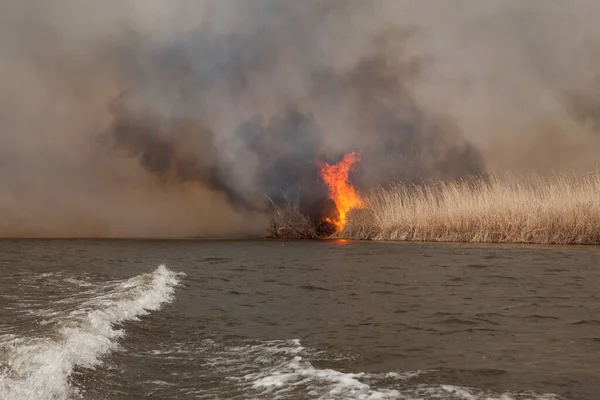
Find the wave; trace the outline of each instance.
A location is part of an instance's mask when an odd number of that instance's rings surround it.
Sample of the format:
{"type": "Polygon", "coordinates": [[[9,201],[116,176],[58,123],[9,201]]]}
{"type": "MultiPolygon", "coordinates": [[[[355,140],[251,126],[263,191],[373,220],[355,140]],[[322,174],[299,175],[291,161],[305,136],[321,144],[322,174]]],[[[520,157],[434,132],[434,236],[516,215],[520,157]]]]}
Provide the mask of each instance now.
{"type": "Polygon", "coordinates": [[[347,373],[331,369],[319,369],[303,357],[304,350],[299,340],[291,340],[284,343],[270,343],[248,348],[247,352],[251,354],[260,349],[268,353],[279,353],[284,356],[272,365],[266,366],[257,372],[248,374],[236,379],[239,382],[248,382],[261,398],[290,399],[301,393],[306,398],[324,400],[349,399],[362,400],[414,400],[418,399],[439,400],[560,400],[558,396],[551,394],[540,394],[531,392],[513,393],[497,393],[471,388],[448,385],[427,385],[418,383],[418,378],[428,373],[428,371],[415,371],[400,373],[392,372],[375,374],[363,373],[347,373]]]}
{"type": "MultiPolygon", "coordinates": [[[[562,400],[559,396],[528,391],[522,392],[496,392],[447,384],[424,384],[422,379],[434,371],[383,372],[385,373],[345,372],[328,368],[320,368],[312,363],[323,361],[345,361],[348,355],[336,355],[305,348],[298,339],[247,343],[236,346],[226,346],[210,341],[205,341],[193,350],[194,343],[181,344],[178,348],[167,349],[163,352],[154,352],[153,356],[161,359],[167,356],[189,357],[189,351],[202,353],[205,370],[210,370],[212,375],[203,377],[205,380],[218,379],[221,383],[216,387],[194,391],[182,388],[181,397],[193,395],[200,398],[257,399],[276,399],[357,400],[562,400]]],[[[154,385],[155,393],[173,394],[172,387],[167,389],[154,385]]]]}
{"type": "Polygon", "coordinates": [[[497,392],[442,383],[432,384],[423,382],[438,379],[433,377],[436,371],[415,371],[374,373],[341,371],[331,368],[318,368],[320,363],[345,363],[353,359],[352,354],[338,354],[304,347],[299,339],[243,342],[230,347],[208,339],[203,341],[172,344],[161,350],[154,350],[147,355],[157,363],[162,362],[166,359],[176,359],[182,362],[189,360],[195,364],[189,369],[201,367],[202,376],[195,376],[196,380],[216,383],[200,387],[188,384],[177,386],[177,377],[170,382],[155,383],[160,376],[148,376],[145,382],[150,393],[161,398],[200,398],[205,399],[226,398],[232,400],[259,399],[368,400],[565,400],[556,395],[529,391],[515,392],[497,392]]]}
{"type": "Polygon", "coordinates": [[[119,348],[116,340],[125,333],[114,326],[125,321],[134,320],[152,310],[157,310],[165,303],[169,302],[173,299],[175,288],[179,283],[180,273],[175,273],[162,264],[153,272],[139,275],[123,281],[113,281],[100,288],[95,289],[87,298],[73,303],[71,308],[61,311],[59,316],[54,312],[47,315],[53,322],[54,331],[52,335],[25,338],[7,334],[0,337],[0,398],[14,400],[28,399],[49,400],[67,399],[77,391],[70,384],[70,377],[75,367],[90,368],[102,363],[100,358],[119,348]]]}

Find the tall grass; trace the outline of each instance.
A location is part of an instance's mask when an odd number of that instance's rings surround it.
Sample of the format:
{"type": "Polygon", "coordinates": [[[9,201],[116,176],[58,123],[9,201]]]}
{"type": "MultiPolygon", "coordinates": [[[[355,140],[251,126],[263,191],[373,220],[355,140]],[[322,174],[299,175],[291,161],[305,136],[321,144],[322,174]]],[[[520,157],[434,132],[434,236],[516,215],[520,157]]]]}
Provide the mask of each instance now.
{"type": "Polygon", "coordinates": [[[366,209],[352,211],[344,230],[339,233],[341,237],[361,239],[416,241],[514,243],[565,244],[600,244],[600,177],[594,174],[579,176],[558,174],[548,178],[536,175],[526,177],[496,176],[453,182],[441,182],[436,184],[407,186],[399,184],[377,190],[365,199],[366,209]]]}

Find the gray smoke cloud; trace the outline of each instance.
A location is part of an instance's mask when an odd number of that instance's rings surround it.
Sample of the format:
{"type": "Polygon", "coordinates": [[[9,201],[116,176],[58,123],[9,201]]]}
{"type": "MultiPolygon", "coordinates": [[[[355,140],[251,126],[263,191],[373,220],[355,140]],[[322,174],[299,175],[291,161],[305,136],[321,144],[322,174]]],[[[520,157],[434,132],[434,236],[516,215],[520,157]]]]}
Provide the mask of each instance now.
{"type": "Polygon", "coordinates": [[[315,158],[336,162],[345,152],[360,150],[364,157],[353,180],[362,191],[397,180],[413,182],[455,178],[505,170],[592,168],[600,146],[597,80],[599,6],[592,0],[565,2],[498,0],[470,0],[437,2],[405,1],[313,0],[199,1],[131,0],[114,3],[75,0],[13,2],[0,0],[0,216],[0,236],[195,236],[234,235],[260,232],[267,224],[265,194],[278,201],[282,191],[298,195],[311,213],[326,195],[316,173],[315,158]]]}

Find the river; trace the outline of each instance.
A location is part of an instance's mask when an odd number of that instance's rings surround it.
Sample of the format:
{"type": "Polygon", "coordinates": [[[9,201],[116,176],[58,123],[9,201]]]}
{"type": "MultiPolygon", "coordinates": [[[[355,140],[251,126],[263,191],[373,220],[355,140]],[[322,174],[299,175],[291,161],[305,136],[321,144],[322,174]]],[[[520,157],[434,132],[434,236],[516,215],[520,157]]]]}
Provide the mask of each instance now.
{"type": "Polygon", "coordinates": [[[528,246],[314,241],[233,240],[227,241],[175,240],[1,240],[0,249],[0,399],[337,399],[596,400],[600,391],[600,249],[595,247],[528,246]]]}

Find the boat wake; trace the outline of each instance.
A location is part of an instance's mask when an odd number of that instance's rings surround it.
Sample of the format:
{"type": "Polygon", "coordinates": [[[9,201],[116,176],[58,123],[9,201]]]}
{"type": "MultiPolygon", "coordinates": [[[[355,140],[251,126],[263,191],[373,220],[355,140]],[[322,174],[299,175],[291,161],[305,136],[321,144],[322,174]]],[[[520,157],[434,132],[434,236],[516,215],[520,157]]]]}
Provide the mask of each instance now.
{"type": "Polygon", "coordinates": [[[37,323],[45,328],[42,336],[34,330],[32,334],[24,337],[8,333],[0,335],[0,398],[10,400],[26,400],[66,399],[77,394],[70,382],[71,375],[76,367],[91,368],[101,363],[101,358],[118,348],[117,339],[125,333],[116,326],[125,321],[134,320],[152,310],[156,310],[173,299],[175,288],[179,283],[180,273],[176,273],[162,265],[152,272],[139,275],[123,281],[114,281],[85,290],[84,295],[63,300],[59,310],[36,310],[37,323]]]}
{"type": "MultiPolygon", "coordinates": [[[[472,388],[461,387],[452,385],[432,385],[419,383],[418,378],[426,375],[428,371],[415,371],[400,373],[391,372],[375,374],[363,373],[348,373],[330,369],[321,369],[316,367],[303,356],[304,349],[298,339],[281,343],[271,342],[262,345],[246,347],[246,353],[264,352],[278,355],[270,357],[271,363],[263,366],[259,371],[231,379],[241,384],[249,384],[259,398],[293,399],[300,395],[305,398],[328,400],[342,399],[371,400],[528,400],[559,400],[560,398],[551,394],[539,394],[531,392],[521,393],[494,393],[472,388]]],[[[239,355],[241,349],[235,349],[239,355]]]]}
{"type": "MultiPolygon", "coordinates": [[[[157,363],[169,359],[193,359],[196,367],[201,363],[201,369],[210,375],[196,376],[194,381],[217,382],[214,386],[207,385],[199,390],[192,385],[187,387],[183,385],[176,390],[174,382],[159,381],[159,375],[145,381],[148,393],[165,399],[168,393],[170,398],[199,398],[206,399],[225,398],[233,400],[252,399],[279,399],[350,400],[564,400],[559,396],[528,391],[522,392],[496,392],[447,384],[434,384],[424,383],[433,371],[417,371],[380,373],[348,372],[327,368],[319,368],[316,364],[348,360],[347,355],[336,355],[304,347],[298,339],[243,343],[233,346],[226,346],[208,339],[199,343],[184,343],[147,354],[157,363]]],[[[189,365],[190,370],[195,366],[189,365]]]]}

